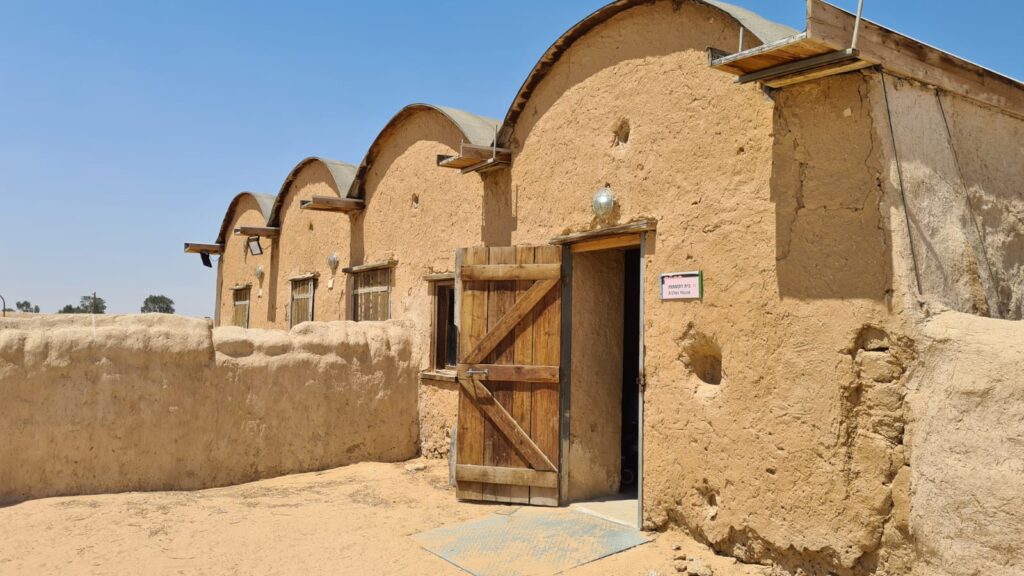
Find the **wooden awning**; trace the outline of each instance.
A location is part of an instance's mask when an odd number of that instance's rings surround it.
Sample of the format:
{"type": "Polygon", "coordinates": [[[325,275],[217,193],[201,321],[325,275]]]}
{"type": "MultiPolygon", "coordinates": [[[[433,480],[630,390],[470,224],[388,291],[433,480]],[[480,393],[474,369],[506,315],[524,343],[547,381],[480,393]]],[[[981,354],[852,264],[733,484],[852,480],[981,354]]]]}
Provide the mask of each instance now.
{"type": "Polygon", "coordinates": [[[437,165],[446,168],[459,169],[464,174],[474,172],[485,172],[511,164],[511,150],[492,146],[481,146],[463,142],[460,147],[460,154],[456,156],[438,155],[437,160],[437,165]]]}
{"type": "Polygon", "coordinates": [[[710,66],[714,69],[737,75],[739,84],[759,81],[772,88],[779,88],[798,83],[870,67],[876,63],[862,58],[859,51],[850,48],[838,50],[829,45],[810,37],[808,31],[795,36],[730,55],[714,49],[709,49],[710,66]]]}
{"type": "Polygon", "coordinates": [[[280,234],[280,228],[274,227],[243,227],[234,228],[234,235],[253,237],[278,238],[280,234]]]}
{"type": "Polygon", "coordinates": [[[188,254],[221,254],[223,251],[223,246],[219,244],[195,243],[184,243],[184,252],[188,254]]]}
{"type": "Polygon", "coordinates": [[[315,196],[308,200],[304,200],[300,201],[300,209],[307,210],[327,211],[348,213],[363,210],[365,204],[362,199],[350,198],[343,198],[328,196],[315,196]]]}

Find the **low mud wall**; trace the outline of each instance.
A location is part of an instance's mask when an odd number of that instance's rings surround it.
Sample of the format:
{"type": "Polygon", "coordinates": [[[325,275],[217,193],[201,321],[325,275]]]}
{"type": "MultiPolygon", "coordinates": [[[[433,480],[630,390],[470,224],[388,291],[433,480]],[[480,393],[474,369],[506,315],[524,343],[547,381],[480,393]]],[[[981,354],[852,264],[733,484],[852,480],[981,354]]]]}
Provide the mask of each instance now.
{"type": "Polygon", "coordinates": [[[912,417],[909,433],[910,444],[911,488],[909,524],[919,559],[915,574],[931,576],[1015,575],[1024,573],[1024,459],[1024,322],[987,319],[946,311],[927,321],[921,328],[924,337],[919,368],[914,370],[908,384],[907,400],[912,417]]]}
{"type": "Polygon", "coordinates": [[[0,503],[47,496],[141,490],[186,490],[239,483],[282,474],[324,469],[366,460],[399,461],[417,454],[417,370],[406,326],[398,323],[316,323],[299,325],[291,332],[211,328],[208,321],[161,315],[117,317],[57,316],[0,320],[0,503]]]}

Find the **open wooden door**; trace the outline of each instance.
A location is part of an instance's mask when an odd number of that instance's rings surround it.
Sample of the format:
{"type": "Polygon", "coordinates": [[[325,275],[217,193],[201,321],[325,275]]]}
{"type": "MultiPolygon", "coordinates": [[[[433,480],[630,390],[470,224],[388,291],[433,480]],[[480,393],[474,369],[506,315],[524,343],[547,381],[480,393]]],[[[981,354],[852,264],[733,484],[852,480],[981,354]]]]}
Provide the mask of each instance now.
{"type": "Polygon", "coordinates": [[[561,309],[561,248],[553,246],[478,248],[459,249],[456,259],[456,280],[461,291],[458,377],[460,385],[456,462],[457,498],[462,499],[554,506],[559,504],[560,381],[559,376],[561,309]]]}

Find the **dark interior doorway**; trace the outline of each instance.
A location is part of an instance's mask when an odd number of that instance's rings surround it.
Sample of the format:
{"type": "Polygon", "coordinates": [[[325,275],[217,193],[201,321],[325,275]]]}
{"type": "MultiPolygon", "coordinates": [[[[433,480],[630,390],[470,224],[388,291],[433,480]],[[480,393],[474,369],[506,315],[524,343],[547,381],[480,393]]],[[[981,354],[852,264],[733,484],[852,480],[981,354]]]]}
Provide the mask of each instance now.
{"type": "Polygon", "coordinates": [[[621,474],[620,493],[637,495],[639,466],[639,381],[640,311],[640,249],[625,250],[623,301],[623,344],[621,422],[621,474]]]}

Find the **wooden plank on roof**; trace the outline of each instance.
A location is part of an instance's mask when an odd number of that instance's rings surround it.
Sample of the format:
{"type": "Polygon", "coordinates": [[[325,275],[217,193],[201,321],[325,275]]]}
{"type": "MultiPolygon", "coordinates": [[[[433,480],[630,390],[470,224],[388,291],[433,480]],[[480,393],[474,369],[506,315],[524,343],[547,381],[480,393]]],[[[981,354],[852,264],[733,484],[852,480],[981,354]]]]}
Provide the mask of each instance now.
{"type": "Polygon", "coordinates": [[[219,244],[193,243],[184,243],[184,253],[197,254],[205,253],[210,254],[221,254],[223,250],[223,246],[219,244]]]}
{"type": "MultiPolygon", "coordinates": [[[[803,78],[814,72],[823,72],[817,78],[838,74],[834,70],[838,67],[861,62],[859,51],[851,49],[831,51],[831,52],[808,58],[797,59],[776,66],[772,66],[738,77],[738,83],[745,83],[760,81],[766,84],[781,78],[803,78]]],[[[866,63],[859,68],[867,67],[871,64],[866,63]]]]}
{"type": "Polygon", "coordinates": [[[344,268],[343,268],[342,272],[352,274],[357,273],[392,268],[396,267],[398,265],[398,261],[394,259],[389,260],[344,268]]]}
{"type": "MultiPolygon", "coordinates": [[[[887,72],[937,87],[957,95],[999,108],[1016,117],[1024,118],[1024,84],[865,20],[861,24],[858,46],[862,59],[881,64],[887,72]]],[[[808,0],[808,38],[837,49],[850,47],[856,16],[820,0],[808,0]]]]}
{"type": "Polygon", "coordinates": [[[351,198],[343,198],[328,196],[314,196],[310,199],[300,201],[300,209],[308,210],[327,211],[342,212],[347,213],[362,210],[365,205],[363,199],[351,198]]]}
{"type": "Polygon", "coordinates": [[[233,229],[235,235],[255,237],[278,238],[280,234],[280,228],[274,227],[255,227],[244,226],[233,229]]]}

